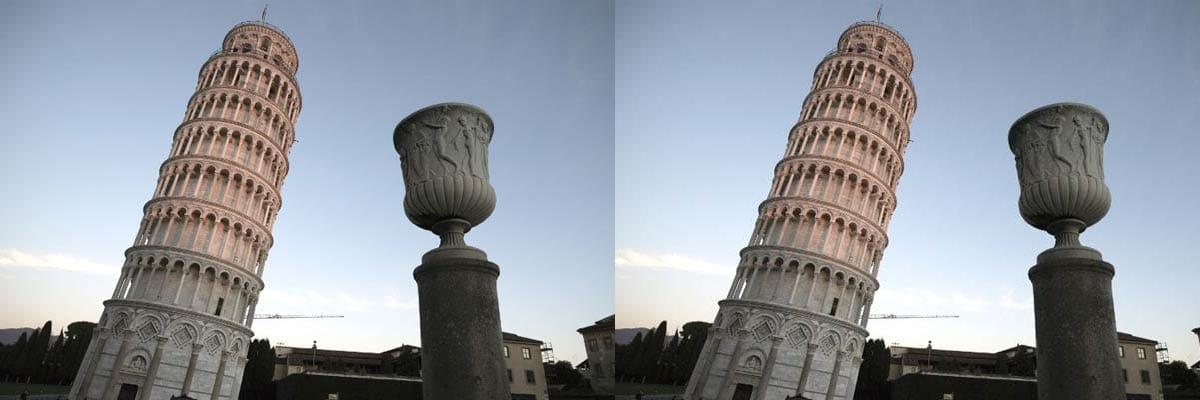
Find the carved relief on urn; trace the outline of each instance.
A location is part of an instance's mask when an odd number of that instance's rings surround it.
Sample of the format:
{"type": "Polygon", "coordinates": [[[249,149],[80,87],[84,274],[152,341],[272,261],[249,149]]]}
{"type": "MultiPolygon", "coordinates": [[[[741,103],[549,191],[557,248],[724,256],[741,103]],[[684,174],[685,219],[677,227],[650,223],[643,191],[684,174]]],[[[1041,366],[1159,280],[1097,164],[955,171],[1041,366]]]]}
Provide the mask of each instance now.
{"type": "Polygon", "coordinates": [[[1103,166],[1103,147],[1108,135],[1108,121],[1102,113],[1090,106],[1073,103],[1057,103],[1036,109],[1019,118],[1009,130],[1009,144],[1015,158],[1020,188],[1019,209],[1025,221],[1036,228],[1049,231],[1059,239],[1059,246],[1069,245],[1078,246],[1078,233],[1097,222],[1106,215],[1110,205],[1110,192],[1104,181],[1103,166]]]}
{"type": "Polygon", "coordinates": [[[394,146],[400,156],[406,190],[404,208],[410,221],[421,228],[433,231],[443,238],[442,246],[463,245],[462,234],[481,223],[492,214],[495,206],[495,192],[489,181],[487,153],[494,129],[492,119],[483,110],[473,105],[457,103],[444,103],[427,107],[412,113],[398,124],[394,132],[394,146]]]}

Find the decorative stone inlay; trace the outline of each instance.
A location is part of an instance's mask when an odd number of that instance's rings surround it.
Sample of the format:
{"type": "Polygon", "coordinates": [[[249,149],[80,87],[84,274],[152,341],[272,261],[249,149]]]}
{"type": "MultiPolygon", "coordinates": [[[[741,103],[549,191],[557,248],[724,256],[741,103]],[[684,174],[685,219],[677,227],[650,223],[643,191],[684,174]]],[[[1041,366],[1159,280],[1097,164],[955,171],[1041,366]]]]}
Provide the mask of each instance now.
{"type": "Polygon", "coordinates": [[[209,354],[215,356],[222,349],[223,343],[219,335],[213,335],[207,340],[205,346],[209,354]]]}
{"type": "Polygon", "coordinates": [[[828,357],[836,350],[836,341],[832,335],[826,335],[819,344],[819,351],[823,356],[828,357]]]}
{"type": "Polygon", "coordinates": [[[800,327],[796,327],[786,335],[786,339],[791,346],[798,349],[803,347],[807,344],[808,340],[808,336],[804,330],[804,329],[800,327]]]}
{"type": "Polygon", "coordinates": [[[194,337],[194,333],[191,328],[185,326],[181,326],[172,334],[172,338],[173,338],[176,346],[180,348],[185,348],[193,341],[194,337]]]}
{"type": "Polygon", "coordinates": [[[120,336],[124,334],[129,325],[127,318],[123,316],[114,324],[113,330],[115,335],[120,336]]]}
{"type": "Polygon", "coordinates": [[[148,341],[158,334],[158,330],[153,323],[154,322],[147,321],[137,330],[140,340],[144,342],[148,341]]]}
{"type": "Polygon", "coordinates": [[[766,321],[762,321],[754,328],[753,332],[756,341],[761,341],[767,339],[773,332],[772,328],[766,321]]]}

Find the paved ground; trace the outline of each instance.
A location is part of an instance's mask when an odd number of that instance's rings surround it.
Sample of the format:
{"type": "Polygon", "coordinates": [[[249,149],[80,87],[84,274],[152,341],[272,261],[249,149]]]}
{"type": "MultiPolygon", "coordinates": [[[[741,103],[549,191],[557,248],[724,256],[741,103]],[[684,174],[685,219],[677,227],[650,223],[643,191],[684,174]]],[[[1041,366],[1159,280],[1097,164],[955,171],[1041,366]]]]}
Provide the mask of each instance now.
{"type": "MultiPolygon", "coordinates": [[[[682,399],[682,395],[644,395],[641,400],[671,400],[682,399]]],[[[615,395],[616,400],[636,400],[636,396],[632,395],[615,395]]]]}

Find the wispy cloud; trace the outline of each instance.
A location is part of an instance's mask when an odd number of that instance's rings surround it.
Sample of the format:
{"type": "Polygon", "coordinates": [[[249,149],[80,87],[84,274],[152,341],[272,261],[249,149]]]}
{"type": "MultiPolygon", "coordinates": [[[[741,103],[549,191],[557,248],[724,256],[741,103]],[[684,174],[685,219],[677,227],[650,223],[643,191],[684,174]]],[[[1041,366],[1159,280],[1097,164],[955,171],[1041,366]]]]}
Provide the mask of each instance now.
{"type": "Polygon", "coordinates": [[[66,254],[33,254],[14,249],[2,249],[0,253],[0,267],[30,268],[41,269],[56,269],[84,273],[117,276],[120,270],[119,265],[107,265],[66,254]]]}
{"type": "Polygon", "coordinates": [[[387,295],[383,305],[386,308],[396,310],[405,310],[405,311],[417,309],[418,304],[416,300],[400,301],[400,292],[398,288],[389,286],[387,295]]]}
{"type": "Polygon", "coordinates": [[[645,253],[632,249],[617,249],[615,256],[615,264],[620,267],[631,268],[668,269],[694,273],[718,275],[732,275],[734,267],[714,263],[701,259],[685,255],[669,253],[653,254],[645,253]]]}

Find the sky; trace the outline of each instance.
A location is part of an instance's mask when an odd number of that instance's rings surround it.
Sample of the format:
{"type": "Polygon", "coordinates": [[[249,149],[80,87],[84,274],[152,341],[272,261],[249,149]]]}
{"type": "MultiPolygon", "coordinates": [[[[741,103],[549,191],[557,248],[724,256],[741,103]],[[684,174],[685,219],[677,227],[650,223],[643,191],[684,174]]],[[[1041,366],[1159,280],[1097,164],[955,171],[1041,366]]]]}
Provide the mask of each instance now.
{"type": "MultiPolygon", "coordinates": [[[[913,79],[918,103],[889,236],[872,313],[960,315],[957,319],[874,320],[867,326],[872,336],[889,344],[993,352],[1019,344],[1035,344],[1031,288],[1027,274],[1038,253],[1054,245],[1052,237],[1025,224],[1018,213],[1016,172],[1007,141],[1008,127],[1024,113],[1047,104],[1068,101],[1094,105],[1112,124],[1105,151],[1107,181],[1113,200],[1108,216],[1082,234],[1082,243],[1099,249],[1116,270],[1113,287],[1118,330],[1167,343],[1171,358],[1193,363],[1200,359],[1197,337],[1189,331],[1200,326],[1200,308],[1195,307],[1200,273],[1195,256],[1200,216],[1194,210],[1200,187],[1193,159],[1200,144],[1200,73],[1200,2],[1071,1],[918,1],[886,2],[881,21],[896,28],[912,47],[915,59],[913,79]]],[[[748,240],[763,199],[820,61],[852,22],[874,19],[879,2],[709,1],[618,1],[616,9],[616,327],[651,327],[666,319],[671,330],[689,321],[711,321],[732,280],[739,252],[748,240]]]]}
{"type": "MultiPolygon", "coordinates": [[[[411,112],[431,104],[452,101],[476,104],[492,115],[496,128],[490,149],[491,179],[499,201],[492,217],[465,236],[468,243],[485,250],[501,270],[498,285],[503,330],[553,343],[556,358],[580,363],[586,356],[577,330],[613,313],[613,3],[605,1],[459,1],[435,2],[271,2],[266,21],[283,29],[298,49],[300,65],[297,77],[303,99],[290,164],[257,313],[342,314],[344,319],[256,320],[256,335],[284,345],[375,352],[420,341],[416,286],[411,274],[424,252],[437,246],[436,236],[411,224],[404,216],[402,176],[391,138],[395,125],[411,112]]],[[[36,327],[51,319],[57,328],[78,320],[95,321],[115,286],[124,251],[132,242],[143,211],[203,64],[235,23],[260,18],[262,1],[96,3],[96,2],[0,2],[0,131],[0,323],[0,327],[36,327]]]]}

